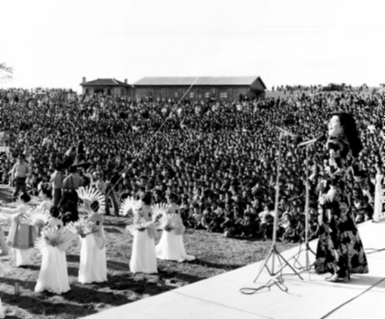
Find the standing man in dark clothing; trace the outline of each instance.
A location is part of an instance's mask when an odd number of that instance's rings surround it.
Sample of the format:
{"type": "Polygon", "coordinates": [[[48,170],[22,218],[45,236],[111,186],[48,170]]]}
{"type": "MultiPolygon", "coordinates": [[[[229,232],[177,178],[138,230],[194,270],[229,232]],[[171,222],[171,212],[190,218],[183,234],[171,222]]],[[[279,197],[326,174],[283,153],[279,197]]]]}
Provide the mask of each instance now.
{"type": "Polygon", "coordinates": [[[78,173],[77,172],[77,167],[72,165],[69,169],[69,175],[64,179],[63,184],[63,192],[65,193],[69,193],[68,199],[69,198],[71,198],[74,202],[78,203],[78,196],[76,191],[81,185],[82,187],[82,179],[78,173]]]}
{"type": "Polygon", "coordinates": [[[63,184],[63,192],[62,197],[58,205],[59,210],[62,215],[63,224],[70,222],[79,220],[77,206],[78,208],[78,195],[76,190],[82,185],[82,179],[77,172],[77,167],[72,165],[69,169],[69,175],[64,179],[63,184]]]}
{"type": "Polygon", "coordinates": [[[12,178],[15,183],[15,190],[13,194],[13,198],[16,200],[17,197],[20,190],[24,193],[26,194],[27,193],[26,186],[26,181],[29,171],[29,167],[28,163],[24,161],[24,157],[21,153],[18,157],[18,160],[11,170],[11,174],[12,178]]]}

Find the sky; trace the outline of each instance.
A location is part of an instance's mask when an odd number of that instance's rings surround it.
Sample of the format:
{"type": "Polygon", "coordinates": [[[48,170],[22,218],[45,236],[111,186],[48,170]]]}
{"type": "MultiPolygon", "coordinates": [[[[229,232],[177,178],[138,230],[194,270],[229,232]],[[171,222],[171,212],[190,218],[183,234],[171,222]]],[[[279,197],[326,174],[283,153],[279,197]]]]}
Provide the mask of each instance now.
{"type": "Polygon", "coordinates": [[[14,68],[13,80],[0,83],[0,87],[20,87],[29,88],[42,87],[71,88],[79,92],[83,76],[89,81],[99,78],[112,78],[133,83],[146,76],[260,76],[268,88],[279,85],[309,85],[335,83],[376,86],[385,82],[385,1],[381,0],[235,0],[197,0],[191,1],[173,0],[13,0],[1,2],[0,25],[0,62],[14,68]]]}

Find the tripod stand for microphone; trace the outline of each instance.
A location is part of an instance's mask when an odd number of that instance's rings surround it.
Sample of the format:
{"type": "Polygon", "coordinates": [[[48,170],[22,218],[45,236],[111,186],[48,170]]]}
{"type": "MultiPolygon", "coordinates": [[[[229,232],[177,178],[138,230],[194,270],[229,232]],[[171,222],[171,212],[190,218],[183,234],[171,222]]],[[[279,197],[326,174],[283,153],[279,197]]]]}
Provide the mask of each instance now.
{"type": "MultiPolygon", "coordinates": [[[[287,287],[283,284],[282,271],[286,266],[290,267],[294,273],[296,275],[303,280],[300,274],[296,270],[281,254],[277,249],[277,236],[278,214],[279,192],[279,185],[281,162],[281,139],[284,134],[280,133],[279,138],[279,144],[277,164],[276,190],[275,197],[275,206],[274,223],[273,232],[272,245],[266,258],[263,262],[254,281],[254,283],[256,282],[262,272],[264,268],[266,268],[271,278],[266,284],[256,289],[254,288],[242,288],[241,292],[245,294],[250,294],[254,293],[259,290],[264,288],[268,288],[275,284],[283,291],[288,291],[287,287]],[[271,258],[271,268],[269,268],[268,264],[271,258]],[[276,259],[279,264],[276,269],[276,259]]],[[[283,131],[282,129],[279,130],[283,131]]]]}
{"type": "Polygon", "coordinates": [[[298,269],[304,272],[310,271],[310,270],[314,264],[314,262],[310,264],[309,252],[316,256],[315,252],[310,248],[308,234],[309,236],[309,175],[309,148],[311,144],[307,144],[306,147],[306,183],[305,216],[305,242],[300,244],[300,248],[297,254],[290,259],[295,259],[294,266],[298,269]],[[303,251],[305,251],[305,266],[302,266],[298,259],[303,251]]]}

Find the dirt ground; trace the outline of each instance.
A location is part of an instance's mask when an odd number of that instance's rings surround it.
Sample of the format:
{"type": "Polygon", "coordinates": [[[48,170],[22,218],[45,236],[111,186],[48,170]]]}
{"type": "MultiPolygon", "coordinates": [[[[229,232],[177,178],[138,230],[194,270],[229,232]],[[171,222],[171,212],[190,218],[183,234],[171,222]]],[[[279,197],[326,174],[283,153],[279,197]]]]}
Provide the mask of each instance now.
{"type": "MultiPolygon", "coordinates": [[[[196,256],[197,260],[182,263],[158,260],[158,275],[131,274],[128,264],[131,254],[132,236],[124,229],[130,222],[129,218],[106,216],[104,227],[107,241],[107,254],[108,282],[98,284],[81,284],[77,282],[80,246],[79,241],[75,238],[67,253],[67,261],[71,290],[63,295],[57,295],[47,292],[35,294],[34,289],[40,268],[41,256],[38,250],[34,250],[33,264],[27,268],[16,268],[12,256],[0,257],[0,297],[8,319],[25,318],[49,318],[66,319],[79,318],[125,304],[162,293],[180,287],[244,266],[262,259],[266,256],[271,246],[271,242],[223,238],[222,234],[210,233],[200,230],[187,230],[184,239],[187,253],[196,256]],[[20,294],[15,296],[15,282],[20,284],[20,294]]],[[[0,205],[9,204],[9,190],[5,188],[0,188],[0,205]]],[[[0,225],[7,233],[10,225],[10,221],[0,220],[0,225]]],[[[278,244],[280,251],[290,248],[294,244],[278,244]]]]}

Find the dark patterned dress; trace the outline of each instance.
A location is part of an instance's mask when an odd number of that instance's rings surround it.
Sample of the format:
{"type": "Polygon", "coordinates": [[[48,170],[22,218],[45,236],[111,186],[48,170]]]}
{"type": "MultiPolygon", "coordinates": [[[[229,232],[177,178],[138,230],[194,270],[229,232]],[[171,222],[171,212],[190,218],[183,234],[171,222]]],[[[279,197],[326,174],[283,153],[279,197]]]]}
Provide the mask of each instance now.
{"type": "Polygon", "coordinates": [[[319,212],[322,216],[322,222],[317,249],[315,267],[316,272],[320,274],[327,273],[337,274],[340,277],[344,277],[350,273],[368,273],[368,266],[366,257],[364,250],[352,213],[352,208],[353,202],[346,181],[347,174],[354,174],[352,167],[354,159],[347,139],[343,136],[337,137],[330,137],[327,143],[328,160],[324,168],[324,180],[321,188],[319,200],[319,212]]]}

